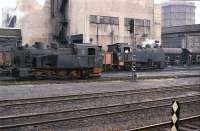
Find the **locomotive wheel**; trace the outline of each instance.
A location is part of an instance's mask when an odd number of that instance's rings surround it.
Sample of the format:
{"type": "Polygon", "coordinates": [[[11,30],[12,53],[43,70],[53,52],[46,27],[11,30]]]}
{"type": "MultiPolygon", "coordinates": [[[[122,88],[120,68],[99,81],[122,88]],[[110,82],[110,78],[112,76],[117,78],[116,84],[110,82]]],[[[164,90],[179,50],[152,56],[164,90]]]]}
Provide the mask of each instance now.
{"type": "Polygon", "coordinates": [[[56,77],[59,79],[65,79],[67,75],[67,72],[63,70],[58,71],[56,73],[56,77]]]}
{"type": "Polygon", "coordinates": [[[71,70],[73,71],[69,71],[68,76],[68,78],[72,79],[77,78],[78,78],[78,71],[76,70],[71,70]]]}
{"type": "Polygon", "coordinates": [[[81,73],[81,78],[84,79],[88,79],[90,75],[89,76],[89,71],[87,70],[82,70],[81,73]]]}

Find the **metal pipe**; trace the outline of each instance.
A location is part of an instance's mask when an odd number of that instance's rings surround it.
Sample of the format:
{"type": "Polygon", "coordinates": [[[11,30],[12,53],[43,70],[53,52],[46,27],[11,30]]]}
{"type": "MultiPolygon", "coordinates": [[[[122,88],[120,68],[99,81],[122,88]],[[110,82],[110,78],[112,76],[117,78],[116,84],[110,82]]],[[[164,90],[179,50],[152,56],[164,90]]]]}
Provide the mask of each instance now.
{"type": "Polygon", "coordinates": [[[98,47],[99,45],[99,23],[97,23],[97,37],[96,35],[97,42],[98,47]]]}

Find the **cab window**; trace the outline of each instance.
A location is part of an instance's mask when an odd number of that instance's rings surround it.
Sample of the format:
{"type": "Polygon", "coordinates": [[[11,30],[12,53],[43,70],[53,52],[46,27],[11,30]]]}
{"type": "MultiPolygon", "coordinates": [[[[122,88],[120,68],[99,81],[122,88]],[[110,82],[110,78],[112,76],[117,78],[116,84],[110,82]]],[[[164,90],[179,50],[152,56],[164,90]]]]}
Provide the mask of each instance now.
{"type": "Polygon", "coordinates": [[[88,55],[95,55],[95,48],[88,48],[88,55]]]}

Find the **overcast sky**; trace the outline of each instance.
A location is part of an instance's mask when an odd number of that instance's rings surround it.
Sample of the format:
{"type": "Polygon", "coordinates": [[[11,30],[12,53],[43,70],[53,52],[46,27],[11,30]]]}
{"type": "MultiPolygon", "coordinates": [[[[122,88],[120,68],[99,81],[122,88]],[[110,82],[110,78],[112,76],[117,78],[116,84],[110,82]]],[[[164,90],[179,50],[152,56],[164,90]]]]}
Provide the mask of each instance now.
{"type": "MultiPolygon", "coordinates": [[[[0,0],[0,26],[2,21],[1,17],[2,17],[1,15],[2,13],[1,14],[2,8],[7,8],[5,7],[10,8],[15,8],[16,6],[16,0],[0,0]]],[[[196,7],[197,5],[196,12],[196,23],[200,24],[200,1],[198,0],[197,1],[199,2],[196,2],[196,7]]],[[[159,3],[166,2],[169,0],[155,0],[155,3],[159,3]]],[[[36,0],[42,5],[43,5],[45,1],[46,0],[36,0]]]]}

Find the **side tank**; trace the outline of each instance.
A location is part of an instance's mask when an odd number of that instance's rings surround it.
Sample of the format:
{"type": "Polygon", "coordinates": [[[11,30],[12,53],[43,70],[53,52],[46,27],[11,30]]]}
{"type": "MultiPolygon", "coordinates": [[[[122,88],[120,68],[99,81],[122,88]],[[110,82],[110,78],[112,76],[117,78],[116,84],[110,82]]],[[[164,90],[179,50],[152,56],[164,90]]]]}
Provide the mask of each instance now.
{"type": "Polygon", "coordinates": [[[50,78],[59,76],[68,78],[72,77],[76,77],[78,78],[87,76],[88,77],[96,76],[100,76],[102,69],[102,52],[101,47],[93,45],[87,44],[73,44],[68,47],[62,48],[47,48],[45,49],[33,47],[26,47],[18,48],[15,52],[14,60],[14,64],[16,68],[15,74],[20,77],[32,77],[41,76],[50,78]]]}

